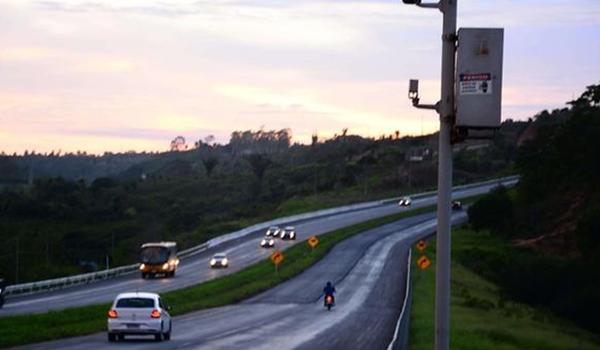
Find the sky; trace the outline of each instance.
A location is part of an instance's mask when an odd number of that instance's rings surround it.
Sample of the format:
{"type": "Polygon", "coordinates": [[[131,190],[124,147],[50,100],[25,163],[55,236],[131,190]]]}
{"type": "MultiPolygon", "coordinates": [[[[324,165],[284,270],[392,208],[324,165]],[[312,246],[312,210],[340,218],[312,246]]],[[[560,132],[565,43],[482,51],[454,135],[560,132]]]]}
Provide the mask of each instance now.
{"type": "MultiPolygon", "coordinates": [[[[294,142],[307,143],[314,132],[324,139],[348,127],[350,133],[373,137],[399,130],[402,136],[436,132],[439,123],[435,112],[413,109],[407,95],[408,79],[420,78],[422,103],[433,103],[439,99],[441,12],[405,5],[401,1],[367,0],[113,0],[50,0],[34,1],[0,0],[0,150],[10,154],[27,150],[72,152],[80,150],[90,153],[168,150],[170,141],[180,134],[191,144],[212,134],[218,142],[226,143],[234,130],[291,128],[294,142]]],[[[503,27],[505,31],[502,119],[527,119],[543,109],[561,108],[589,85],[600,82],[600,0],[459,0],[458,27],[503,27]]]]}

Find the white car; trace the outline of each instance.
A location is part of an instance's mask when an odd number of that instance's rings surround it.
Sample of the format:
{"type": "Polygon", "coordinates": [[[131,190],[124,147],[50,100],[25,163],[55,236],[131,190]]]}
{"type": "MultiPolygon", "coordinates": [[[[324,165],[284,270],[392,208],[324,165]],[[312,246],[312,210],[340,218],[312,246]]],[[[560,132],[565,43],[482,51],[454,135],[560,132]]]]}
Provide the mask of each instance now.
{"type": "Polygon", "coordinates": [[[409,197],[402,197],[398,203],[399,206],[410,206],[412,202],[411,198],[409,197]]]}
{"type": "Polygon", "coordinates": [[[296,232],[294,227],[290,226],[288,226],[283,229],[280,234],[280,238],[283,240],[289,239],[294,240],[296,239],[296,232]]]}
{"type": "Polygon", "coordinates": [[[228,267],[229,263],[226,253],[216,253],[210,261],[210,266],[211,268],[222,267],[228,267]]]}
{"type": "Polygon", "coordinates": [[[461,202],[457,200],[453,200],[451,203],[451,206],[452,210],[459,211],[463,209],[462,203],[461,202]]]}
{"type": "Polygon", "coordinates": [[[169,309],[163,302],[158,294],[154,293],[138,292],[132,293],[123,293],[118,295],[115,299],[108,313],[108,341],[113,342],[117,340],[124,340],[125,335],[153,335],[156,341],[166,340],[170,340],[172,329],[172,321],[168,311],[169,309]]]}
{"type": "Polygon", "coordinates": [[[279,233],[280,235],[281,229],[277,226],[272,226],[268,228],[265,234],[265,236],[274,237],[278,237],[279,233]]]}
{"type": "Polygon", "coordinates": [[[263,238],[260,243],[260,246],[264,248],[273,248],[275,243],[275,240],[271,237],[267,236],[263,238]]]}

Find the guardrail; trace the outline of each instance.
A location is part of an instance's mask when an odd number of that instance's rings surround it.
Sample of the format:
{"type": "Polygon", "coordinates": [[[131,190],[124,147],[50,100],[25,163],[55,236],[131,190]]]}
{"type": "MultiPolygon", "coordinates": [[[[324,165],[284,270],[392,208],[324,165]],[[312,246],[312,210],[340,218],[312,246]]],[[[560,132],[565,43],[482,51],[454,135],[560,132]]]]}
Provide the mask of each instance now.
{"type": "MultiPolygon", "coordinates": [[[[397,322],[394,334],[392,340],[388,346],[387,350],[404,350],[409,349],[410,319],[412,300],[411,258],[412,254],[412,249],[409,248],[406,279],[406,292],[401,312],[397,322]]],[[[411,247],[417,240],[429,239],[435,236],[437,232],[432,232],[416,237],[416,240],[411,241],[411,247]]],[[[466,216],[457,220],[452,223],[453,226],[460,225],[466,222],[466,216]]]]}
{"type": "MultiPolygon", "coordinates": [[[[514,175],[501,178],[495,179],[469,184],[454,186],[452,191],[459,190],[465,190],[471,188],[478,187],[483,185],[494,184],[516,183],[519,179],[519,175],[514,175]]],[[[408,196],[414,199],[417,199],[437,194],[437,190],[425,192],[415,194],[408,196]]],[[[392,203],[399,200],[404,197],[403,196],[397,197],[386,199],[380,201],[381,204],[392,203]]]]}
{"type": "MultiPolygon", "coordinates": [[[[178,253],[179,258],[183,260],[194,256],[212,247],[241,238],[258,230],[266,229],[270,226],[289,224],[287,223],[308,219],[312,219],[347,212],[375,207],[397,201],[403,197],[396,197],[387,199],[360,203],[315,211],[311,212],[284,217],[256,224],[240,230],[214,238],[202,244],[183,250],[178,253]]],[[[138,271],[138,264],[133,264],[95,272],[59,278],[27,283],[7,286],[6,291],[6,296],[24,295],[62,289],[78,285],[89,284],[95,282],[118,277],[134,273],[138,271]]],[[[458,190],[481,186],[487,184],[513,182],[518,180],[519,176],[517,175],[470,184],[457,186],[452,190],[458,190]]],[[[420,198],[436,194],[438,191],[431,191],[412,195],[413,198],[420,198]]]]}

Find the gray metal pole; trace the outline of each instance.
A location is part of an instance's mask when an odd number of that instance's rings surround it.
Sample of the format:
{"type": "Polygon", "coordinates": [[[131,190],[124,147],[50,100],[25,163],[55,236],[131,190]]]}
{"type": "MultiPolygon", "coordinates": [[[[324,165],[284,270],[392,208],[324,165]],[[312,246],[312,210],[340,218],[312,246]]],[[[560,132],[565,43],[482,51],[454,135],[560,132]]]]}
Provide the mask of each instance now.
{"type": "Polygon", "coordinates": [[[439,154],[438,174],[437,233],[436,290],[435,339],[435,350],[449,350],[450,281],[451,215],[450,208],[452,185],[452,159],[451,136],[453,119],[455,111],[454,104],[454,89],[455,67],[457,2],[457,0],[440,0],[440,9],[443,13],[442,58],[440,115],[439,154]]]}

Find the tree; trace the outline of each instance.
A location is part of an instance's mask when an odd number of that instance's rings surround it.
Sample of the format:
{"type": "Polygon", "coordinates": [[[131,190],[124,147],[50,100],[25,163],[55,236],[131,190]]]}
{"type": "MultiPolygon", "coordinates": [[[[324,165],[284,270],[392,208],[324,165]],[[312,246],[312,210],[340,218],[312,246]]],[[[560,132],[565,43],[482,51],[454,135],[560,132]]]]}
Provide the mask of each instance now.
{"type": "Polygon", "coordinates": [[[586,192],[599,188],[598,178],[600,178],[600,119],[600,85],[592,85],[577,99],[568,103],[573,107],[568,110],[556,110],[551,113],[540,113],[536,118],[533,124],[537,126],[536,137],[526,142],[520,147],[517,159],[517,165],[521,174],[521,193],[530,201],[538,201],[557,192],[565,192],[572,188],[582,189],[586,192]]]}
{"type": "Polygon", "coordinates": [[[177,136],[171,141],[170,146],[170,150],[173,151],[182,151],[186,149],[187,149],[186,141],[184,137],[182,136],[177,136]]]}
{"type": "Polygon", "coordinates": [[[202,162],[206,171],[207,178],[208,177],[210,177],[214,169],[218,164],[219,162],[218,158],[217,158],[213,156],[209,156],[202,159],[202,162]]]}
{"type": "Polygon", "coordinates": [[[264,177],[264,175],[267,169],[272,163],[271,159],[263,155],[259,154],[252,154],[248,156],[247,155],[246,159],[250,165],[253,172],[260,184],[264,177]]]}

